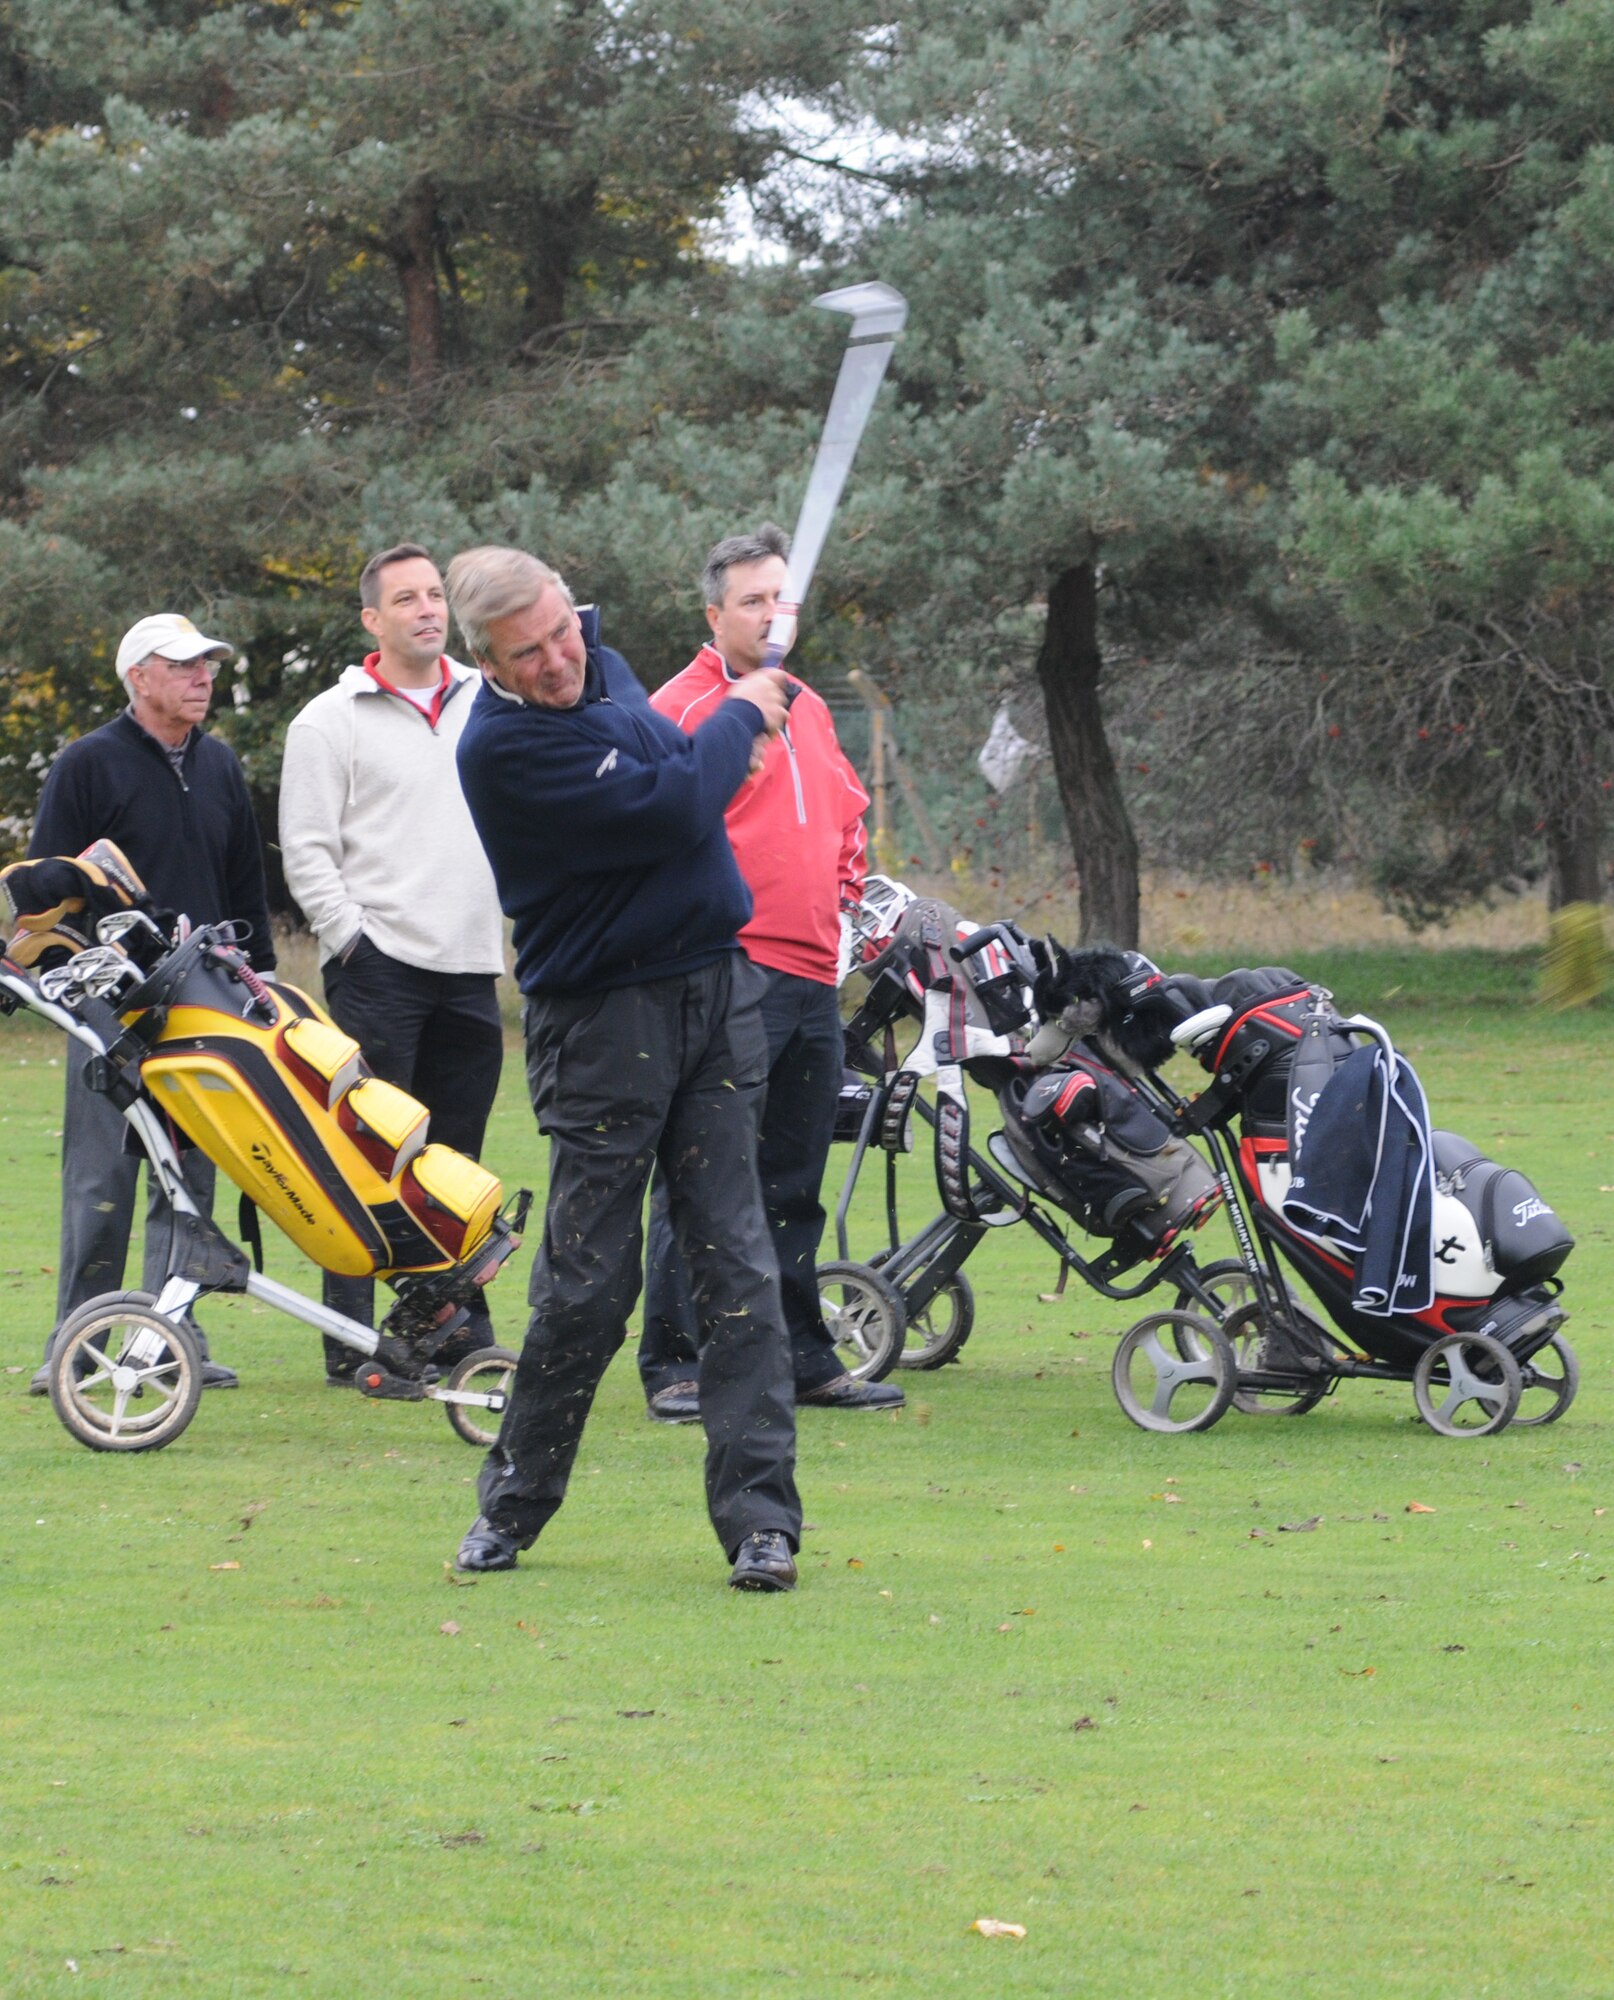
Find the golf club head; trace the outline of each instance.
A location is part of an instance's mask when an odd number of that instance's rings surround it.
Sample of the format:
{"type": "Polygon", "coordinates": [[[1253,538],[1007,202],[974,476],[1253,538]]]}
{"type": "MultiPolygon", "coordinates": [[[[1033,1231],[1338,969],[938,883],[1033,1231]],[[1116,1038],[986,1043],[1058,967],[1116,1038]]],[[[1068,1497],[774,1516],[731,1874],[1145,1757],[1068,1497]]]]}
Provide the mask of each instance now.
{"type": "Polygon", "coordinates": [[[907,299],[892,287],[876,280],[831,291],[814,298],[813,305],[828,311],[845,313],[853,319],[852,338],[886,335],[895,336],[904,326],[907,313],[907,299]]]}

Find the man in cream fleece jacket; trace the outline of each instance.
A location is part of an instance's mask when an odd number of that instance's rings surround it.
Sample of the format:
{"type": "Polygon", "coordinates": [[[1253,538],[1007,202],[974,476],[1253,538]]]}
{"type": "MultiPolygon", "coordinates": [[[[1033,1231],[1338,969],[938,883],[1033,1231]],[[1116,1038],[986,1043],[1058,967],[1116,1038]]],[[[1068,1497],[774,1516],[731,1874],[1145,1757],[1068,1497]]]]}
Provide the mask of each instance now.
{"type": "MultiPolygon", "coordinates": [[[[448,615],[442,579],[425,549],[404,542],[371,557],[360,577],[361,621],[377,649],[302,709],[288,728],[280,788],[280,833],[286,882],[319,940],[327,1006],[340,1027],[358,1041],[373,1072],[417,1097],[431,1113],[430,1138],[478,1158],[499,1081],[503,1038],[494,984],[504,965],[501,914],[490,869],[461,791],[455,753],[481,677],[443,654],[448,615]]],[[[373,1281],[326,1276],[325,1303],[367,1325],[373,1320],[373,1281]]],[[[493,1343],[493,1330],[484,1304],[447,1354],[493,1343]]],[[[335,1386],[351,1385],[356,1356],[327,1339],[327,1379],[335,1386]]]]}

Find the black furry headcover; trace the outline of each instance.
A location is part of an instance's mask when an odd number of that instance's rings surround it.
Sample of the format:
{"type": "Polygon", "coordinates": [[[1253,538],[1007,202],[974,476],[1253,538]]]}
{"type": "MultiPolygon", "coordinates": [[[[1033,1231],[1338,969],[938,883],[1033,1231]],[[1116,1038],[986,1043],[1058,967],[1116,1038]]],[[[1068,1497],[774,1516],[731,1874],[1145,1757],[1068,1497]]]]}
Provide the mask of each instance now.
{"type": "Polygon", "coordinates": [[[1171,1029],[1187,1016],[1165,976],[1149,960],[1105,946],[1072,951],[1049,940],[1049,962],[1033,987],[1038,1013],[1047,1021],[1072,1011],[1090,1013],[1093,1025],[1083,1031],[1094,1035],[1123,1069],[1158,1068],[1172,1056],[1171,1029]]]}

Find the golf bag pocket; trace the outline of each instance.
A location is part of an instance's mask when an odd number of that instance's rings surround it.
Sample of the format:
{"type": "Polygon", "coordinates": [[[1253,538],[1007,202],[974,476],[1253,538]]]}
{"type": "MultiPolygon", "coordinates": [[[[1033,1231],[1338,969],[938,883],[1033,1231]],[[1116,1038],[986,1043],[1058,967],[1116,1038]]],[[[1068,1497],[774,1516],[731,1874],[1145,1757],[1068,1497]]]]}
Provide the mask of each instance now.
{"type": "Polygon", "coordinates": [[[1470,1143],[1452,1132],[1433,1132],[1437,1196],[1456,1200],[1474,1221],[1487,1262],[1504,1290],[1515,1291],[1556,1275],[1575,1244],[1559,1218],[1522,1173],[1482,1156],[1470,1143]]]}
{"type": "Polygon", "coordinates": [[[392,1181],[426,1147],[429,1117],[425,1107],[402,1090],[375,1077],[366,1077],[354,1085],[335,1108],[338,1122],[361,1154],[385,1180],[392,1181]]]}
{"type": "Polygon", "coordinates": [[[1156,1256],[1163,1254],[1184,1228],[1198,1228],[1220,1204],[1220,1188],[1208,1165],[1187,1143],[1176,1137],[1124,1077],[1085,1057],[1081,1062],[1045,1072],[1028,1083],[1016,1077],[999,1093],[1006,1140],[1033,1182],[1048,1192],[1092,1234],[1113,1237],[1130,1227],[1156,1256]]]}
{"type": "Polygon", "coordinates": [[[500,1181],[476,1162],[444,1145],[430,1144],[404,1168],[399,1185],[403,1204],[417,1223],[452,1259],[457,1260],[489,1234],[503,1194],[500,1181]]]}
{"type": "Polygon", "coordinates": [[[289,1073],[326,1109],[331,1109],[368,1073],[358,1043],[325,1020],[311,1015],[286,1020],[276,1036],[279,1055],[289,1073]]]}

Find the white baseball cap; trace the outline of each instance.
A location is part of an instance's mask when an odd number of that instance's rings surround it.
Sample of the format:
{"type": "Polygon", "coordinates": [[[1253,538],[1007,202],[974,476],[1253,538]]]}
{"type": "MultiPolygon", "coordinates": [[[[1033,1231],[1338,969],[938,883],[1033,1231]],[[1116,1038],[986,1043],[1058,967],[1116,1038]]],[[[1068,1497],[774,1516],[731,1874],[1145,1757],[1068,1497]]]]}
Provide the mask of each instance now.
{"type": "Polygon", "coordinates": [[[204,635],[189,619],[177,614],[163,613],[142,618],[125,633],[117,650],[115,666],[119,679],[126,685],[129,670],[155,652],[177,663],[192,661],[205,655],[231,656],[235,650],[230,644],[204,635]]]}

